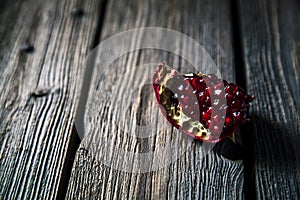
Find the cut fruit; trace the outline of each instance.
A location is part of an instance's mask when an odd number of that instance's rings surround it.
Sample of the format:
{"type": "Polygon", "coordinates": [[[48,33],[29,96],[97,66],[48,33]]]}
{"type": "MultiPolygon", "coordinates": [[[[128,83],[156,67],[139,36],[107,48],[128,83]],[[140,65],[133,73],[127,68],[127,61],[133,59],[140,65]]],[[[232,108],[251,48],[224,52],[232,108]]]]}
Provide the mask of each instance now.
{"type": "Polygon", "coordinates": [[[160,64],[153,74],[153,85],[157,101],[163,114],[171,124],[185,133],[199,140],[215,143],[228,136],[232,136],[237,129],[247,120],[247,112],[249,108],[249,104],[255,97],[247,94],[244,89],[234,84],[218,78],[214,75],[194,74],[195,73],[181,74],[174,69],[168,67],[164,64],[160,64]],[[224,116],[213,115],[212,109],[221,110],[222,108],[225,112],[224,116]]]}

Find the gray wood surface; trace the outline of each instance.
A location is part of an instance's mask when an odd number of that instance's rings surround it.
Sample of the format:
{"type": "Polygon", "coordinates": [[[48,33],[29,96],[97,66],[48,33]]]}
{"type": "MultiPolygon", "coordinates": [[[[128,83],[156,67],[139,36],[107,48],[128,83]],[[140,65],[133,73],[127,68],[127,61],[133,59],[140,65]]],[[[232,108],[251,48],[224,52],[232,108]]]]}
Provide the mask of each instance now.
{"type": "MultiPolygon", "coordinates": [[[[74,164],[67,194],[68,199],[161,199],[242,199],[244,195],[243,185],[244,181],[243,166],[242,160],[232,161],[221,156],[214,150],[201,160],[200,142],[193,142],[192,148],[168,167],[154,172],[144,173],[133,173],[118,171],[107,166],[92,156],[91,152],[82,145],[77,153],[74,164]]],[[[232,43],[232,30],[230,6],[230,1],[176,1],[162,2],[157,0],[145,1],[112,1],[108,2],[102,29],[102,40],[116,33],[132,28],[150,26],[157,26],[169,28],[182,32],[192,37],[203,45],[211,55],[221,69],[224,78],[233,81],[235,77],[233,48],[232,43]]],[[[125,92],[139,80],[143,78],[143,73],[135,70],[135,74],[118,83],[124,73],[130,71],[132,67],[149,60],[159,62],[166,60],[178,65],[186,65],[181,60],[164,52],[154,52],[150,50],[135,52],[127,56],[120,57],[106,73],[106,79],[102,80],[96,76],[92,81],[92,88],[96,88],[91,95],[102,94],[103,88],[109,88],[105,91],[109,94],[109,90],[114,87],[123,87],[125,92]],[[118,65],[125,67],[117,72],[112,68],[118,65]]],[[[159,143],[158,137],[150,139],[145,142],[133,139],[117,130],[110,118],[110,113],[121,109],[119,104],[111,105],[108,98],[95,110],[91,109],[92,103],[89,104],[89,120],[94,120],[88,128],[91,132],[102,130],[104,136],[97,135],[90,140],[100,140],[104,141],[111,139],[113,144],[125,146],[134,151],[136,145],[138,150],[143,150],[154,144],[159,143]],[[96,114],[97,118],[91,116],[96,114]]],[[[115,120],[118,116],[113,115],[111,119],[115,120]]],[[[172,136],[167,135],[161,142],[172,136]]],[[[101,151],[101,145],[97,146],[101,151]]],[[[123,48],[120,44],[118,48],[123,48]]],[[[163,164],[163,160],[158,161],[163,164]]],[[[135,41],[139,42],[140,38],[135,41]]]]}
{"type": "Polygon", "coordinates": [[[55,199],[58,194],[59,185],[62,180],[64,167],[67,160],[67,151],[69,147],[76,106],[79,94],[83,71],[82,64],[89,49],[91,49],[96,30],[99,6],[97,1],[63,1],[21,0],[19,1],[1,1],[0,13],[0,30],[1,40],[0,57],[0,86],[1,90],[0,97],[0,145],[0,199],[55,199]],[[84,17],[78,18],[71,16],[72,9],[77,6],[82,7],[85,11],[84,17]],[[21,46],[26,43],[33,45],[34,49],[23,48],[21,52],[21,46]]]}
{"type": "Polygon", "coordinates": [[[300,28],[299,1],[287,0],[289,1],[276,1],[270,0],[254,1],[240,1],[241,35],[242,39],[243,57],[246,69],[248,90],[256,96],[252,109],[254,120],[252,128],[253,132],[253,139],[247,142],[252,143],[253,159],[253,187],[255,187],[257,199],[299,199],[300,195],[300,158],[299,154],[300,136],[300,121],[299,117],[300,101],[300,83],[299,85],[300,71],[299,63],[300,55],[300,28]]]}
{"type": "MultiPolygon", "coordinates": [[[[300,3],[295,0],[253,0],[245,1],[215,0],[185,1],[175,0],[163,2],[158,0],[142,1],[92,0],[88,1],[78,0],[49,1],[35,0],[14,0],[0,2],[0,141],[0,199],[49,199],[62,198],[66,194],[67,199],[251,199],[300,199],[300,159],[298,151],[300,143],[300,83],[300,38],[299,11],[300,3]],[[183,138],[178,131],[170,129],[160,135],[146,139],[140,139],[124,134],[117,124],[119,116],[128,116],[125,126],[132,122],[143,125],[156,120],[160,120],[156,104],[146,104],[154,97],[150,95],[141,96],[132,104],[123,106],[125,115],[109,114],[120,110],[118,101],[112,103],[115,88],[120,88],[124,93],[145,79],[150,72],[135,69],[134,66],[149,62],[159,63],[164,61],[179,69],[190,64],[176,56],[166,52],[150,50],[136,51],[121,57],[111,64],[103,77],[93,76],[88,108],[89,131],[94,132],[104,129],[103,134],[86,138],[78,150],[73,164],[75,151],[78,146],[79,140],[73,128],[74,120],[85,66],[83,65],[87,54],[96,44],[116,33],[134,28],[148,26],[157,26],[173,29],[186,34],[202,44],[220,68],[223,78],[246,87],[250,93],[256,96],[250,112],[254,119],[241,129],[244,147],[243,151],[228,140],[217,145],[215,149],[202,159],[201,143],[195,141],[187,151],[168,167],[146,173],[132,173],[115,170],[116,166],[110,167],[92,155],[91,148],[86,148],[89,141],[111,142],[127,150],[138,152],[150,151],[174,138],[178,145],[183,138]],[[236,158],[235,154],[243,154],[234,161],[219,154],[224,151],[231,156],[236,158]],[[130,116],[129,109],[138,109],[141,115],[130,116]],[[82,8],[84,13],[77,12],[77,16],[71,14],[74,7],[82,8]],[[100,95],[102,102],[93,101],[93,95],[100,95]]],[[[182,43],[177,45],[181,51],[192,50],[188,43],[182,43]]],[[[168,157],[154,160],[153,165],[164,165],[168,157]]],[[[151,91],[151,85],[144,85],[143,91],[151,91]]],[[[142,41],[142,37],[136,37],[136,44],[142,41]]],[[[175,155],[179,152],[171,151],[167,156],[175,155]]],[[[98,145],[96,150],[103,151],[102,145],[98,145]]],[[[140,160],[136,159],[132,164],[139,164],[140,160]]],[[[138,89],[133,95],[141,95],[138,89]]],[[[120,42],[117,48],[123,48],[120,42]]]]}

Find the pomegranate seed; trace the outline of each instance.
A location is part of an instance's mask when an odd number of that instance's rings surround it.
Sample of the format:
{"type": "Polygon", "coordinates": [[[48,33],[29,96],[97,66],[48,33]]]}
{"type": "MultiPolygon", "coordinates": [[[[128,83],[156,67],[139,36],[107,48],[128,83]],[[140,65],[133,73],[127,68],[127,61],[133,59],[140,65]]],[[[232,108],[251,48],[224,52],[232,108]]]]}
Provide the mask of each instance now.
{"type": "Polygon", "coordinates": [[[232,126],[233,125],[233,121],[234,121],[232,117],[226,117],[225,120],[225,125],[228,126],[232,126]]]}

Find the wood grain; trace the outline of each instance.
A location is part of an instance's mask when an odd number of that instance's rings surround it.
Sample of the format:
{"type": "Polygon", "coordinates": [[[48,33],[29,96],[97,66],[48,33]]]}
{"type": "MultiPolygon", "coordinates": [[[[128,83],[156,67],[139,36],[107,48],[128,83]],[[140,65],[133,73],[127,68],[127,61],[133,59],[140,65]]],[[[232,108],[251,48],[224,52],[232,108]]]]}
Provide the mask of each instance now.
{"type": "Polygon", "coordinates": [[[86,55],[92,44],[97,24],[99,6],[96,1],[57,1],[22,0],[18,1],[1,1],[0,31],[1,39],[0,58],[1,62],[0,69],[0,108],[0,131],[1,135],[0,140],[1,145],[0,154],[0,199],[55,199],[58,194],[58,189],[67,157],[76,106],[81,84],[83,71],[82,64],[86,55]],[[82,7],[85,12],[84,16],[77,18],[71,15],[73,7],[82,7]],[[20,51],[20,47],[27,43],[35,47],[32,52],[20,51]]]}
{"type": "Polygon", "coordinates": [[[253,104],[252,112],[254,117],[253,124],[253,140],[248,142],[253,144],[254,159],[253,180],[256,190],[257,199],[299,199],[300,189],[300,158],[299,153],[300,137],[300,121],[299,117],[300,99],[300,86],[299,81],[300,73],[299,62],[300,26],[299,24],[300,16],[298,11],[300,6],[299,2],[291,0],[285,1],[272,1],[265,0],[261,1],[240,1],[240,13],[242,36],[242,46],[247,75],[247,84],[249,91],[255,95],[256,99],[253,104]]]}
{"type": "MultiPolygon", "coordinates": [[[[235,161],[229,160],[213,151],[202,159],[200,151],[201,143],[193,142],[192,147],[177,160],[168,167],[153,172],[143,173],[133,173],[117,170],[104,164],[99,160],[95,159],[91,153],[91,149],[87,149],[83,144],[77,153],[67,194],[67,199],[196,199],[240,199],[244,198],[243,183],[243,164],[241,160],[235,161]]],[[[223,77],[230,80],[234,80],[234,72],[232,38],[232,29],[230,7],[230,1],[173,1],[163,2],[155,0],[147,1],[112,1],[108,2],[105,18],[103,25],[101,39],[105,39],[113,34],[136,27],[155,26],[170,28],[184,33],[194,38],[206,48],[221,69],[223,77]]],[[[106,72],[104,78],[94,76],[92,80],[92,89],[87,110],[89,114],[87,119],[89,123],[88,130],[97,133],[104,133],[87,139],[88,142],[102,141],[105,145],[109,139],[112,143],[133,151],[147,151],[152,150],[154,144],[159,144],[159,137],[150,138],[146,141],[122,134],[116,125],[118,121],[118,111],[122,110],[126,111],[126,105],[122,107],[117,102],[112,105],[111,91],[115,91],[120,86],[119,95],[126,91],[144,77],[141,71],[132,71],[132,67],[151,61],[161,62],[166,60],[178,67],[188,64],[176,56],[164,52],[146,51],[138,51],[122,56],[110,66],[106,72]],[[92,102],[92,95],[100,95],[103,101],[92,102]],[[93,103],[100,103],[94,111],[93,103]],[[117,68],[118,64],[125,68],[117,68]],[[132,73],[125,77],[126,72],[132,73]]],[[[139,106],[147,102],[147,98],[142,96],[139,106]]],[[[164,142],[173,135],[165,135],[161,142],[164,142]]],[[[96,150],[103,151],[102,145],[98,145],[96,150]]],[[[137,118],[140,123],[147,123],[147,117],[144,121],[137,118]]],[[[182,44],[181,48],[188,48],[188,44],[182,44]]],[[[140,42],[141,38],[137,37],[136,43],[140,42]]],[[[122,48],[121,43],[117,48],[122,48]]],[[[146,113],[152,111],[150,108],[146,113]]],[[[118,100],[121,96],[116,96],[118,100]]],[[[158,162],[163,163],[163,159],[158,162]]]]}

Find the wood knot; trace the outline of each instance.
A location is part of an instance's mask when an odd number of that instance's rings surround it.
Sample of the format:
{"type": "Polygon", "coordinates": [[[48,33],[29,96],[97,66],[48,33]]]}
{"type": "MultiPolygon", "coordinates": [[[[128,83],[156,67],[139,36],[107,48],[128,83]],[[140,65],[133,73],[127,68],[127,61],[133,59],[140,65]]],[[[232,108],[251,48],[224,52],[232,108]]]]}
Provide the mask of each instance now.
{"type": "Polygon", "coordinates": [[[20,52],[23,53],[31,53],[35,50],[34,49],[33,45],[32,45],[28,43],[25,43],[21,45],[20,48],[20,52]]]}
{"type": "Polygon", "coordinates": [[[79,17],[83,16],[84,12],[84,10],[82,8],[76,7],[72,9],[71,13],[73,17],[79,17]]]}
{"type": "Polygon", "coordinates": [[[31,97],[37,98],[45,96],[49,94],[51,90],[51,88],[37,88],[39,89],[35,89],[32,93],[31,91],[31,97]]]}

